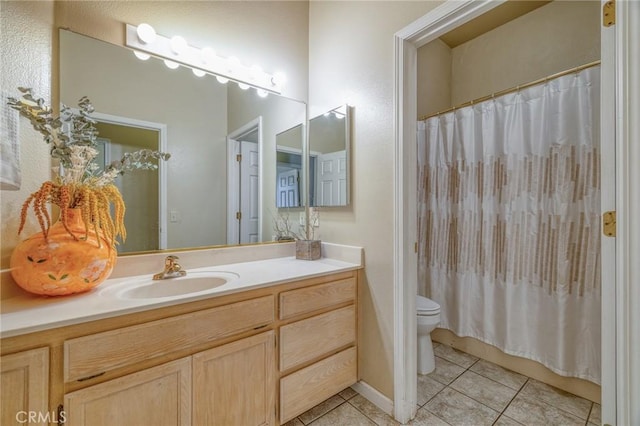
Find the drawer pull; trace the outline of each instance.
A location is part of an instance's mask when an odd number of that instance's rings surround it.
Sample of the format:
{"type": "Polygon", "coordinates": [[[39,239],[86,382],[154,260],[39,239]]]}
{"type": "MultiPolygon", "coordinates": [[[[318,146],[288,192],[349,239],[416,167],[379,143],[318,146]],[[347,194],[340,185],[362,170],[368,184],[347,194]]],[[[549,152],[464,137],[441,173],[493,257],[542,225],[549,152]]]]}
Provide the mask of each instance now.
{"type": "Polygon", "coordinates": [[[76,381],[81,382],[93,379],[94,378],[101,376],[105,374],[105,372],[100,372],[102,373],[95,374],[87,377],[81,378],[76,381]]]}

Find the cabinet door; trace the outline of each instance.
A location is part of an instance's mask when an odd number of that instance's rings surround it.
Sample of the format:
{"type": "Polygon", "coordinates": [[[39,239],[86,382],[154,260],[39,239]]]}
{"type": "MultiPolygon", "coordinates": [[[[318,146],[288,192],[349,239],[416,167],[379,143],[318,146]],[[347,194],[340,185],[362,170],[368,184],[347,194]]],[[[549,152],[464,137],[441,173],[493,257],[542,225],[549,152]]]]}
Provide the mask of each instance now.
{"type": "Polygon", "coordinates": [[[187,426],[191,424],[191,357],[187,357],[80,390],[65,395],[65,412],[68,426],[78,425],[95,426],[129,425],[133,426],[146,425],[182,425],[187,426]]]}
{"type": "Polygon", "coordinates": [[[49,413],[48,407],[49,367],[49,348],[40,348],[13,354],[2,356],[0,360],[0,391],[1,399],[0,424],[5,425],[33,424],[46,425],[51,421],[55,421],[56,412],[49,413]]]}
{"type": "Polygon", "coordinates": [[[274,332],[270,331],[193,355],[194,397],[193,425],[240,426],[271,425],[275,423],[275,363],[274,358],[275,348],[274,332]]]}

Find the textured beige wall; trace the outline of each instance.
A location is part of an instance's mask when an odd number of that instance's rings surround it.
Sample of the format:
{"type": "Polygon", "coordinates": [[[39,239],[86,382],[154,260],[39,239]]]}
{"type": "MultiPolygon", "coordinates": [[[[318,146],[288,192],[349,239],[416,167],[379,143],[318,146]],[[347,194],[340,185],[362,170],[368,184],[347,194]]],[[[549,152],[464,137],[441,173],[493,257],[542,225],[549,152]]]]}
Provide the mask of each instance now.
{"type": "Polygon", "coordinates": [[[547,76],[574,67],[600,59],[600,3],[596,1],[555,1],[520,17],[453,49],[452,54],[452,104],[456,105],[547,76]]]}
{"type": "MultiPolygon", "coordinates": [[[[53,4],[49,2],[9,1],[1,1],[0,6],[0,74],[3,104],[5,95],[19,97],[18,86],[32,87],[38,96],[49,100],[51,92],[52,36],[54,15],[53,4]]],[[[36,221],[30,221],[20,237],[17,233],[20,207],[26,198],[51,176],[50,167],[49,147],[45,144],[40,134],[34,131],[26,119],[20,119],[19,133],[20,145],[20,162],[22,173],[22,182],[21,189],[16,191],[0,191],[1,213],[1,268],[8,268],[11,253],[16,244],[25,237],[39,230],[36,221]]]]}
{"type": "Polygon", "coordinates": [[[350,207],[321,209],[319,235],[325,241],[363,246],[366,254],[366,267],[360,300],[362,313],[360,359],[360,373],[363,380],[388,397],[393,398],[393,163],[394,144],[393,123],[393,73],[394,65],[393,34],[439,5],[434,1],[315,1],[310,3],[309,36],[309,93],[311,117],[341,104],[348,103],[354,106],[352,157],[352,198],[350,207]]]}

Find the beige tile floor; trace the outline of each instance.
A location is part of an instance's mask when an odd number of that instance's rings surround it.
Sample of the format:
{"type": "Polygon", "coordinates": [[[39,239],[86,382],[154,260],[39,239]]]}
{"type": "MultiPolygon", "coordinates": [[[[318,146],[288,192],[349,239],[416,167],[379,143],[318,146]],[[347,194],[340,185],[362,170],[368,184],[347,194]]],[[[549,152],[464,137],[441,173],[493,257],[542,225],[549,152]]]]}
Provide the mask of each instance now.
{"type": "MultiPolygon", "coordinates": [[[[433,344],[436,357],[436,370],[430,374],[418,377],[418,415],[408,424],[418,426],[485,426],[567,426],[580,425],[585,426],[600,425],[600,405],[485,361],[443,345],[433,344]]],[[[353,390],[348,388],[287,423],[286,426],[320,426],[399,425],[396,421],[353,390]]]]}

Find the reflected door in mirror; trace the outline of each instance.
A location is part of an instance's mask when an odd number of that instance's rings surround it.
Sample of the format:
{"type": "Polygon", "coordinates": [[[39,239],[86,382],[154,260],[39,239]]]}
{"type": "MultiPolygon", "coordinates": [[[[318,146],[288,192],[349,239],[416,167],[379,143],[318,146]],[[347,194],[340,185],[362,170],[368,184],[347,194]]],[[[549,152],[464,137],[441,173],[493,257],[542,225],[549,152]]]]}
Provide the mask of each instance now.
{"type": "Polygon", "coordinates": [[[342,206],[347,205],[347,194],[346,151],[343,150],[324,154],[320,154],[314,157],[316,162],[315,170],[317,171],[316,182],[316,206],[342,206]]]}
{"type": "Polygon", "coordinates": [[[309,151],[310,191],[309,198],[310,206],[315,207],[345,206],[349,204],[349,163],[351,107],[343,105],[311,119],[309,123],[309,151]]]}

